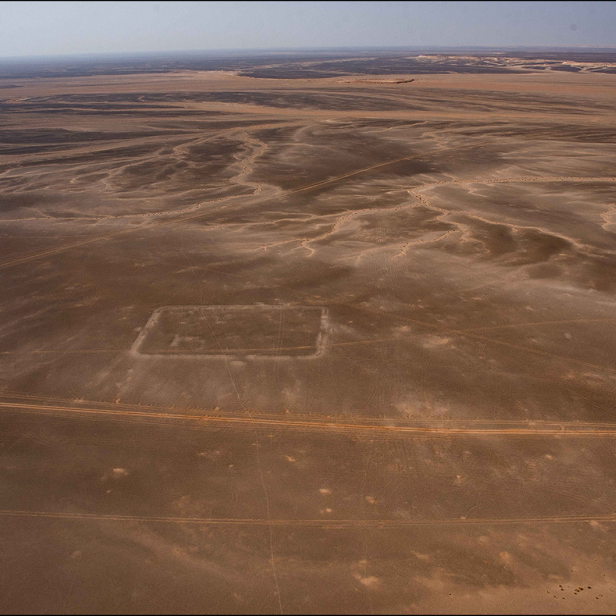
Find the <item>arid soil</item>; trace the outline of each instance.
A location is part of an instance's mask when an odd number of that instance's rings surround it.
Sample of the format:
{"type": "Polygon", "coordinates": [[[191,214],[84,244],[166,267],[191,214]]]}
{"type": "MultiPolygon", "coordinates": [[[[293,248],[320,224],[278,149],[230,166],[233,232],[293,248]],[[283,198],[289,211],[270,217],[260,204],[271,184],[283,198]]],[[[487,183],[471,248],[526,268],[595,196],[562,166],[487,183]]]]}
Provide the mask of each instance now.
{"type": "Polygon", "coordinates": [[[532,68],[530,58],[503,61],[456,59],[479,70],[397,72],[356,69],[324,78],[257,78],[276,67],[168,71],[160,74],[8,75],[0,81],[0,612],[5,613],[613,613],[616,609],[616,420],[616,74],[588,65],[579,70],[532,68]]]}

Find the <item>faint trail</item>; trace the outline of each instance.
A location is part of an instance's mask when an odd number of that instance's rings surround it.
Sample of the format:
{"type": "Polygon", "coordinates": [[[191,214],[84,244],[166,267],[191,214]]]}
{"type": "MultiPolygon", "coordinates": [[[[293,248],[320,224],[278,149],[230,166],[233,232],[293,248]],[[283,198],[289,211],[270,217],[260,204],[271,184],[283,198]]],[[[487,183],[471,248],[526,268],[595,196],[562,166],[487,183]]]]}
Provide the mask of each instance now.
{"type": "MultiPolygon", "coordinates": [[[[548,352],[488,337],[473,333],[471,330],[451,329],[440,325],[414,319],[402,315],[390,314],[387,317],[399,319],[436,330],[443,333],[463,336],[503,346],[517,350],[555,359],[589,368],[616,373],[616,368],[589,363],[548,352]]],[[[357,309],[376,314],[380,316],[384,316],[382,312],[378,312],[362,307],[357,309]]]]}
{"type": "Polygon", "coordinates": [[[81,557],[77,561],[76,566],[68,592],[64,600],[62,607],[61,612],[66,612],[66,605],[70,598],[80,569],[81,563],[81,557]]]}
{"type": "Polygon", "coordinates": [[[595,183],[612,182],[616,182],[616,177],[612,177],[572,176],[523,176],[518,177],[495,179],[485,179],[457,180],[436,182],[419,188],[424,188],[429,186],[446,185],[451,185],[455,184],[464,186],[472,184],[518,183],[538,183],[561,182],[568,182],[585,183],[590,182],[595,183]]]}
{"type": "MultiPolygon", "coordinates": [[[[365,492],[368,470],[374,457],[375,439],[373,438],[370,444],[369,456],[367,461],[364,465],[362,483],[360,493],[362,515],[364,519],[368,519],[366,508],[365,492]]],[[[368,542],[365,530],[365,526],[363,525],[361,534],[364,551],[363,568],[363,579],[367,578],[368,554],[368,542]]],[[[366,587],[365,593],[370,607],[370,613],[374,614],[372,599],[369,591],[366,587]]]]}
{"type": "Polygon", "coordinates": [[[520,269],[514,269],[508,274],[502,274],[482,283],[475,285],[475,286],[463,288],[460,292],[469,294],[487,287],[492,287],[498,284],[502,285],[506,282],[508,287],[515,284],[516,277],[520,283],[520,281],[527,282],[527,279],[523,278],[520,269]]]}
{"type": "Polygon", "coordinates": [[[337,529],[346,528],[397,529],[421,526],[434,526],[513,525],[560,524],[573,524],[587,522],[612,523],[616,522],[616,514],[583,515],[575,516],[554,516],[519,518],[455,518],[400,520],[384,519],[344,519],[334,520],[312,519],[273,519],[243,518],[212,518],[130,515],[16,510],[0,510],[0,516],[60,519],[88,521],[86,520],[121,522],[163,523],[228,526],[262,526],[326,528],[337,529]]]}
{"type": "MultiPolygon", "coordinates": [[[[225,358],[225,364],[234,390],[239,403],[242,408],[254,425],[254,420],[251,413],[245,406],[238,390],[229,365],[227,355],[223,349],[206,315],[204,314],[206,322],[221,352],[225,358]]],[[[257,465],[265,498],[267,520],[270,520],[270,506],[269,497],[262,467],[260,453],[260,444],[257,431],[255,429],[254,434],[256,445],[256,453],[257,465]]],[[[271,523],[269,526],[269,543],[271,560],[270,560],[280,614],[284,614],[282,604],[280,589],[275,564],[275,560],[273,546],[273,531],[271,523]]]]}
{"type": "Polygon", "coordinates": [[[393,160],[368,167],[343,175],[316,183],[311,184],[301,188],[287,191],[290,194],[297,193],[308,190],[325,185],[350,177],[375,169],[384,167],[403,161],[416,159],[416,156],[410,156],[393,160]]]}
{"type": "Polygon", "coordinates": [[[23,434],[14,441],[3,453],[3,455],[5,455],[15,447],[18,443],[24,439],[26,439],[31,436],[32,430],[31,432],[25,433],[23,434]]]}
{"type": "MultiPolygon", "coordinates": [[[[436,186],[457,185],[465,186],[471,184],[515,183],[518,182],[616,182],[616,177],[561,176],[546,176],[542,177],[524,176],[519,177],[495,179],[449,180],[439,181],[415,187],[417,189],[422,189],[436,186]]],[[[287,191],[290,194],[301,192],[322,186],[344,179],[358,175],[365,172],[384,167],[403,161],[417,159],[416,155],[414,156],[404,157],[368,167],[346,174],[308,185],[301,188],[287,191]]],[[[449,151],[455,148],[448,148],[449,151]]]]}
{"type": "MultiPolygon", "coordinates": [[[[207,212],[190,216],[186,216],[182,218],[163,221],[144,226],[113,232],[58,247],[24,255],[0,263],[0,270],[5,268],[63,252],[78,247],[126,235],[181,222],[184,222],[209,215],[214,212],[211,210],[207,212]]],[[[207,203],[220,203],[239,198],[238,196],[231,196],[202,202],[198,205],[201,206],[207,203]]]]}
{"type": "MultiPolygon", "coordinates": [[[[281,304],[279,310],[280,315],[279,320],[279,326],[277,339],[276,352],[277,356],[281,355],[283,348],[282,344],[284,331],[285,309],[284,305],[281,304]]],[[[280,362],[276,360],[274,370],[274,381],[277,389],[278,387],[280,362]]]]}
{"type": "Polygon", "coordinates": [[[494,330],[514,328],[519,328],[535,326],[558,325],[585,323],[606,323],[615,322],[616,318],[602,318],[598,319],[579,319],[561,320],[545,321],[529,322],[508,324],[473,328],[465,328],[458,331],[467,332],[494,330]]]}

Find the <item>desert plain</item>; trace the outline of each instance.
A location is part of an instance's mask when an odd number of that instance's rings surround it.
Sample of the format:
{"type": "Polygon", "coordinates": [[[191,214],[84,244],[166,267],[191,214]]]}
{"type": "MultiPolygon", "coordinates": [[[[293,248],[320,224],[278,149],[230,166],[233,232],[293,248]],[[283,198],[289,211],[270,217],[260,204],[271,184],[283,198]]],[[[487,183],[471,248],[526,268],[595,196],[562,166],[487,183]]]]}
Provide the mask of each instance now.
{"type": "Polygon", "coordinates": [[[425,55],[414,57],[281,58],[172,65],[106,65],[95,70],[28,66],[0,70],[0,612],[5,613],[613,613],[616,608],[616,97],[616,56],[572,59],[564,52],[546,58],[425,55]]]}

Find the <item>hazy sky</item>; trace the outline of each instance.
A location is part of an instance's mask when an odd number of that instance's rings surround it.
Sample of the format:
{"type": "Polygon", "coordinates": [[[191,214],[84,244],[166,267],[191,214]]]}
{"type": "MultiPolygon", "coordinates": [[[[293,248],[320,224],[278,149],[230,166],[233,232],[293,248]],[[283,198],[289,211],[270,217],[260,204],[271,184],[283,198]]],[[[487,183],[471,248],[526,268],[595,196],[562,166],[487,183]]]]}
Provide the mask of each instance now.
{"type": "Polygon", "coordinates": [[[0,57],[38,55],[182,50],[384,46],[616,46],[616,2],[278,2],[29,2],[1,1],[0,6],[0,57]]]}

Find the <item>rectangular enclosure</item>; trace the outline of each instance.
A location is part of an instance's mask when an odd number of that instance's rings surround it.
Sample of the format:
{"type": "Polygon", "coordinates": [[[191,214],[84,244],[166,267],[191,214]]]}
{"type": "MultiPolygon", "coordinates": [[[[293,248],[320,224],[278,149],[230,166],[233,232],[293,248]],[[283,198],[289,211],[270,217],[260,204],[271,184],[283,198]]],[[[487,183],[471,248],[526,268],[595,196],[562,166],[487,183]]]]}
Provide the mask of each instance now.
{"type": "Polygon", "coordinates": [[[327,321],[327,311],[321,307],[278,305],[218,305],[214,306],[171,306],[159,308],[154,312],[133,346],[133,352],[143,355],[224,356],[249,357],[309,357],[318,355],[323,348],[327,321]]]}

